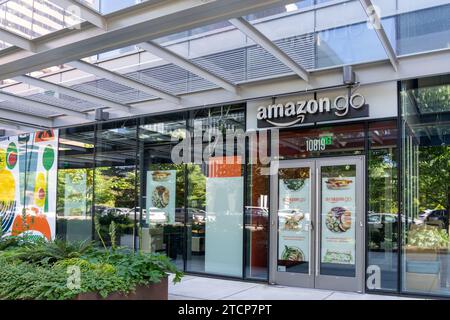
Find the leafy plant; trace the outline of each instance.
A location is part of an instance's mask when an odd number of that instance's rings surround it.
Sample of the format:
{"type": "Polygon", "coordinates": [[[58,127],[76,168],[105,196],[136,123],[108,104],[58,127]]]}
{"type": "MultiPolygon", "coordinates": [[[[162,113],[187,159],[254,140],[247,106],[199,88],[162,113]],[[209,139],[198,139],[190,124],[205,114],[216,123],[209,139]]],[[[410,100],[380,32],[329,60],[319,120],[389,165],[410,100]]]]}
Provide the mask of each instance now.
{"type": "Polygon", "coordinates": [[[449,236],[446,230],[424,225],[417,228],[409,231],[408,236],[408,245],[423,248],[429,248],[433,249],[447,247],[449,242],[449,236]]]}
{"type": "Polygon", "coordinates": [[[109,227],[109,233],[111,241],[112,250],[115,251],[116,249],[116,225],[114,221],[112,221],[109,227]]]}
{"type": "Polygon", "coordinates": [[[45,265],[50,263],[54,263],[61,260],[79,257],[91,250],[93,250],[92,243],[87,241],[79,242],[68,242],[61,240],[56,240],[49,242],[43,240],[26,243],[22,246],[17,248],[7,256],[11,261],[11,259],[20,261],[45,265]]]}
{"type": "MultiPolygon", "coordinates": [[[[93,246],[92,242],[67,242],[60,240],[50,241],[29,239],[25,237],[9,237],[0,240],[0,299],[49,299],[53,300],[72,299],[80,293],[96,292],[105,297],[114,292],[128,293],[133,291],[138,285],[146,285],[159,282],[170,273],[174,274],[174,283],[179,282],[184,274],[177,270],[168,257],[160,254],[153,254],[135,253],[124,248],[117,248],[111,251],[98,248],[93,246]],[[78,267],[80,271],[80,286],[75,288],[68,288],[68,269],[74,266],[78,267]]],[[[112,235],[114,232],[114,224],[110,227],[112,235]]]]}
{"type": "Polygon", "coordinates": [[[80,288],[69,289],[67,285],[67,280],[68,276],[66,267],[61,265],[37,265],[23,262],[19,263],[13,263],[0,259],[0,299],[20,299],[27,300],[32,299],[59,300],[70,299],[74,298],[77,294],[85,292],[98,292],[101,296],[105,297],[109,294],[116,291],[128,292],[133,289],[132,283],[127,283],[114,272],[106,271],[102,268],[82,269],[82,279],[80,288]]]}
{"type": "Polygon", "coordinates": [[[21,237],[11,236],[6,236],[2,238],[0,238],[0,251],[5,250],[9,248],[13,248],[18,247],[30,245],[32,243],[36,242],[36,238],[29,234],[26,233],[21,235],[21,237]]]}
{"type": "Polygon", "coordinates": [[[105,250],[107,250],[106,244],[105,243],[101,234],[101,225],[99,219],[97,215],[95,215],[94,218],[94,227],[97,234],[105,250]]]}

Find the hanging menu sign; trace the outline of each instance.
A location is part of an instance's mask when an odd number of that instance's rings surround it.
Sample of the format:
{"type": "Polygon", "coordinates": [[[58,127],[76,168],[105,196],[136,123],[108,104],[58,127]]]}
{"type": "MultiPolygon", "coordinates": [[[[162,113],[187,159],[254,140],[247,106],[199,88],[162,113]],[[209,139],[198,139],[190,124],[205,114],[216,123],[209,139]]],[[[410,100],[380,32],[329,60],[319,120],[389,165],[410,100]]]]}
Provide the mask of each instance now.
{"type": "Polygon", "coordinates": [[[321,263],[344,264],[351,265],[355,264],[355,217],[356,203],[355,182],[355,177],[338,177],[334,178],[326,177],[322,177],[322,248],[321,263]]]}
{"type": "Polygon", "coordinates": [[[279,225],[278,256],[278,271],[283,272],[290,268],[305,262],[309,262],[309,245],[310,241],[309,237],[310,209],[310,179],[308,173],[308,177],[292,179],[279,179],[279,200],[278,221],[279,225]]]}

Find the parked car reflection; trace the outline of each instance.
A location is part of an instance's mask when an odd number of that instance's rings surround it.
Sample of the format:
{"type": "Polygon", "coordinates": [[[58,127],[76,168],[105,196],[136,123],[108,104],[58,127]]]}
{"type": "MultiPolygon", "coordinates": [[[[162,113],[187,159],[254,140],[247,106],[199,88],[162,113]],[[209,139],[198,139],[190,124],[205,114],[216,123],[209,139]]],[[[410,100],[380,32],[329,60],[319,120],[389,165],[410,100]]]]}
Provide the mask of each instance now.
{"type": "MultiPolygon", "coordinates": [[[[398,215],[394,213],[381,213],[369,212],[367,221],[368,225],[368,231],[370,235],[370,241],[369,246],[371,250],[389,250],[397,248],[398,232],[398,215]]],[[[404,218],[402,215],[402,223],[406,223],[404,218]]]]}
{"type": "Polygon", "coordinates": [[[447,210],[443,209],[434,210],[426,209],[421,213],[419,214],[419,218],[416,222],[416,224],[424,224],[429,225],[436,226],[441,229],[448,229],[449,225],[449,216],[447,210]]]}
{"type": "MultiPolygon", "coordinates": [[[[130,209],[126,208],[105,208],[104,210],[100,212],[101,217],[102,216],[113,215],[113,216],[124,215],[129,216],[130,214],[130,209]]],[[[135,213],[133,212],[132,212],[133,214],[135,213]]],[[[131,216],[130,218],[132,218],[131,216]]]]}
{"type": "MultiPolygon", "coordinates": [[[[168,218],[166,212],[156,207],[150,207],[148,210],[149,215],[147,215],[147,209],[142,209],[142,218],[143,222],[148,222],[151,224],[164,224],[168,222],[168,218]]],[[[140,206],[135,208],[130,211],[133,212],[136,210],[137,215],[139,216],[141,210],[140,206]]]]}
{"type": "Polygon", "coordinates": [[[268,208],[262,207],[250,206],[246,206],[245,211],[245,219],[246,223],[245,227],[250,231],[266,230],[268,224],[269,214],[268,208]]]}
{"type": "Polygon", "coordinates": [[[196,224],[204,224],[205,222],[206,216],[206,212],[203,210],[195,208],[176,208],[175,213],[175,222],[184,223],[185,219],[185,213],[187,210],[187,217],[188,221],[191,221],[196,224]]]}

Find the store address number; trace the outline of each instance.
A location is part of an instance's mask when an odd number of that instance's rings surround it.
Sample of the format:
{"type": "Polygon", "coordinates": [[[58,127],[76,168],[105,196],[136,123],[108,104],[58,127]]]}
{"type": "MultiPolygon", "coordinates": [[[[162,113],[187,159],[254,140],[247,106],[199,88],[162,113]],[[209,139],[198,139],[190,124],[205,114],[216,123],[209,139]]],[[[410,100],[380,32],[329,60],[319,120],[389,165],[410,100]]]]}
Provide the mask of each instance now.
{"type": "Polygon", "coordinates": [[[326,150],[326,146],[331,145],[332,145],[332,137],[330,136],[326,136],[316,139],[307,139],[306,142],[306,150],[309,152],[319,151],[323,151],[326,150]]]}

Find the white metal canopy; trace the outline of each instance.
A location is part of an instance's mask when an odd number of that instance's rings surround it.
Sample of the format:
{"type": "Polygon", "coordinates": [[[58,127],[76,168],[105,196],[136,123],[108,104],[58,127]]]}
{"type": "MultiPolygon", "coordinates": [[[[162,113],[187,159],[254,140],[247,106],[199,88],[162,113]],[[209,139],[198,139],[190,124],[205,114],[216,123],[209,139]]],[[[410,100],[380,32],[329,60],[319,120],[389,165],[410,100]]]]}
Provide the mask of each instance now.
{"type": "Polygon", "coordinates": [[[51,83],[51,82],[25,75],[23,76],[17,76],[14,80],[44,89],[53,91],[57,93],[65,94],[76,98],[88,101],[106,108],[111,108],[121,110],[129,113],[131,110],[130,106],[125,105],[89,94],[75,90],[71,88],[62,85],[51,83]]]}
{"type": "Polygon", "coordinates": [[[252,24],[241,17],[242,18],[235,18],[230,20],[230,22],[259,45],[270,53],[275,57],[303,79],[308,82],[309,80],[309,73],[302,66],[297,63],[284,52],[279,48],[269,39],[262,33],[255,28],[252,24]]]}
{"type": "Polygon", "coordinates": [[[369,19],[368,21],[372,26],[373,30],[375,30],[380,41],[385,50],[394,69],[396,72],[398,69],[398,60],[397,55],[389,40],[384,28],[382,24],[381,18],[374,5],[371,0],[359,0],[366,13],[369,19]]]}
{"type": "Polygon", "coordinates": [[[139,43],[139,47],[163,59],[168,62],[172,63],[201,77],[237,95],[238,90],[236,86],[229,82],[210,72],[175,53],[153,42],[147,42],[139,43]]]}
{"type": "MultiPolygon", "coordinates": [[[[204,104],[211,99],[200,100],[208,90],[215,90],[213,94],[220,92],[216,100],[239,101],[255,94],[259,81],[278,78],[268,71],[265,77],[264,64],[260,68],[261,78],[241,80],[233,80],[238,70],[225,68],[237,63],[233,55],[221,57],[219,53],[210,56],[195,53],[182,54],[186,49],[176,40],[167,40],[174,48],[157,40],[199,28],[228,21],[232,24],[225,29],[229,32],[235,31],[254,42],[250,43],[244,40],[240,46],[227,45],[239,55],[267,61],[286,71],[283,76],[298,75],[297,79],[303,81],[299,90],[308,90],[319,85],[318,76],[308,63],[303,64],[303,53],[288,47],[288,42],[292,41],[303,50],[309,50],[308,41],[317,41],[314,36],[295,39],[282,38],[271,40],[258,24],[258,19],[251,21],[247,16],[264,10],[286,5],[287,18],[291,9],[314,13],[316,9],[357,3],[366,16],[386,54],[387,59],[378,61],[389,62],[397,76],[401,78],[399,58],[381,22],[381,18],[371,0],[337,0],[316,4],[309,8],[296,8],[299,2],[274,0],[238,0],[216,1],[194,0],[149,0],[113,13],[104,15],[78,0],[48,0],[62,10],[80,19],[80,25],[55,31],[48,35],[29,39],[0,25],[0,39],[13,46],[0,51],[0,81],[14,81],[0,86],[0,112],[0,126],[12,130],[32,130],[34,126],[51,127],[63,124],[73,124],[94,121],[91,112],[98,108],[107,108],[118,117],[191,107],[204,104]],[[154,62],[156,71],[133,65],[125,66],[129,71],[121,73],[109,67],[107,62],[90,63],[82,59],[129,46],[137,46],[146,52],[160,58],[163,62],[154,62]],[[183,73],[185,70],[187,87],[198,87],[197,92],[179,89],[176,83],[166,81],[167,77],[183,73]],[[25,85],[36,87],[55,93],[47,102],[23,93],[30,91],[25,85]],[[65,74],[72,70],[80,70],[90,75],[89,79],[67,79],[65,74]],[[60,99],[61,96],[68,96],[92,107],[78,110],[69,105],[69,100],[60,99]],[[63,68],[44,77],[34,74],[44,69],[64,65],[75,69],[63,68]],[[9,107],[14,105],[28,107],[15,110],[9,107]],[[231,59],[224,68],[223,60],[231,59]],[[154,105],[156,110],[143,106],[154,105]],[[225,70],[222,74],[216,70],[225,70]]],[[[196,38],[195,32],[190,38],[194,42],[196,38]]]]}
{"type": "Polygon", "coordinates": [[[68,63],[68,65],[92,74],[121,84],[147,93],[176,104],[180,104],[180,98],[163,91],[157,88],[149,86],[145,84],[117,73],[105,69],[84,61],[79,60],[77,61],[73,61],[68,63]]]}

